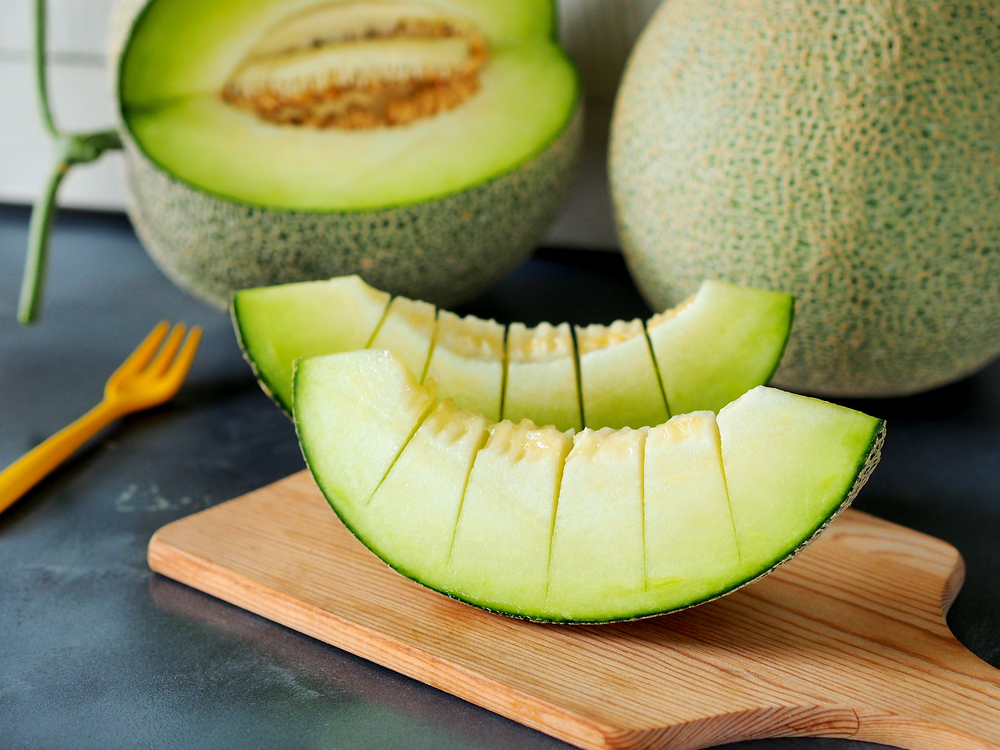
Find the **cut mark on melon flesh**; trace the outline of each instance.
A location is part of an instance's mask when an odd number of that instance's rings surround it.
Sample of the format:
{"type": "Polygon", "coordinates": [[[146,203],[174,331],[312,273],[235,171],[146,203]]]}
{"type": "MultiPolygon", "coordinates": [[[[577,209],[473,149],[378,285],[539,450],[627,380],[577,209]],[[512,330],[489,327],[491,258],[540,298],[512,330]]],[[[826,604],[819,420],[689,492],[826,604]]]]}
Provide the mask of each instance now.
{"type": "Polygon", "coordinates": [[[264,120],[280,124],[307,125],[319,128],[363,129],[407,124],[456,107],[479,90],[479,74],[489,56],[484,35],[467,21],[444,16],[438,11],[410,2],[356,2],[319,5],[295,14],[270,28],[230,74],[220,94],[225,102],[251,111],[264,120]]]}

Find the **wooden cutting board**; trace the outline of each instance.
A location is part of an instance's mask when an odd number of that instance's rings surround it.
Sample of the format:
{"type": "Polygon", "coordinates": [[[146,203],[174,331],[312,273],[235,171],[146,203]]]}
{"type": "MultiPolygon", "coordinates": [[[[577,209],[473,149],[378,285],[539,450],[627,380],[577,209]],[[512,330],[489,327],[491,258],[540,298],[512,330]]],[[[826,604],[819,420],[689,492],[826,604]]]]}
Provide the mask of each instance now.
{"type": "Polygon", "coordinates": [[[615,625],[571,626],[534,624],[488,613],[434,593],[396,574],[362,546],[337,519],[306,471],[253,493],[160,528],[149,544],[149,564],[155,571],[583,748],[701,748],[738,740],[782,736],[817,736],[859,739],[917,750],[1000,749],[1000,673],[967,651],[950,633],[943,616],[962,583],[964,568],[959,552],[944,542],[852,510],[842,515],[817,542],[772,575],[716,602],[668,616],[615,625]]]}

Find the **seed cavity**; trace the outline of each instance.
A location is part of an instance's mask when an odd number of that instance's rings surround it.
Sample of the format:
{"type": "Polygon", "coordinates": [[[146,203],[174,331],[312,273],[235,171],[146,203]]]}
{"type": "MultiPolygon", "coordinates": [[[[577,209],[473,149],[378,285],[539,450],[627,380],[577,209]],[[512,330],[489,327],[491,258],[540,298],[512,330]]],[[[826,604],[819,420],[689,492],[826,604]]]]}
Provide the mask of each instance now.
{"type": "Polygon", "coordinates": [[[321,5],[294,15],[272,26],[243,58],[224,85],[221,98],[232,105],[250,110],[268,122],[324,128],[362,129],[406,124],[456,107],[479,90],[479,73],[488,60],[488,49],[483,35],[467,20],[443,17],[440,11],[409,2],[358,2],[321,5]]]}

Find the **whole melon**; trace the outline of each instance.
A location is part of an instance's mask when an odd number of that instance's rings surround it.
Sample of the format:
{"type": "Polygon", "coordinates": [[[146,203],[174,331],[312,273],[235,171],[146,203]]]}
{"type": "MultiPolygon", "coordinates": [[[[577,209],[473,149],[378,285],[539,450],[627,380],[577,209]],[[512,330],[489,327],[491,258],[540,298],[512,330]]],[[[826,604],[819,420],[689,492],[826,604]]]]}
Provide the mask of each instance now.
{"type": "Polygon", "coordinates": [[[578,73],[556,40],[554,0],[238,0],[119,0],[113,17],[110,52],[129,195],[129,214],[150,255],[171,279],[205,301],[224,309],[233,290],[355,273],[389,291],[450,306],[477,296],[525,259],[548,226],[568,188],[582,135],[578,73]]]}
{"type": "Polygon", "coordinates": [[[660,8],[633,51],[616,103],[610,157],[612,191],[621,243],[634,278],[654,309],[663,309],[691,294],[705,277],[795,293],[797,319],[776,381],[788,388],[836,396],[887,396],[913,393],[955,380],[981,367],[1000,352],[1000,2],[962,2],[847,0],[670,0],[660,8]]]}

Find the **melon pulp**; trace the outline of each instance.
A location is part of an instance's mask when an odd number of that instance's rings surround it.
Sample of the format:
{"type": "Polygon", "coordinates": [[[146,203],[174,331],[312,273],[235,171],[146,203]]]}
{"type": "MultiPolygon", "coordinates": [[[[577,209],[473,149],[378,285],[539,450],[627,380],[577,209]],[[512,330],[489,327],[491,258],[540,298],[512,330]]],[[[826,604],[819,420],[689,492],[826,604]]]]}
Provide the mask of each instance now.
{"type": "Polygon", "coordinates": [[[382,288],[448,304],[470,298],[509,271],[531,250],[565,193],[580,139],[579,92],[575,70],[555,40],[553,0],[516,0],[498,5],[487,0],[314,0],[148,0],[144,3],[121,1],[118,8],[112,45],[134,220],[147,247],[168,274],[202,297],[223,306],[233,289],[362,271],[382,288]]]}
{"type": "Polygon", "coordinates": [[[568,323],[553,326],[547,322],[530,329],[520,323],[512,323],[507,330],[507,368],[503,404],[503,418],[517,423],[526,418],[542,425],[551,425],[562,431],[582,429],[581,407],[574,342],[568,323]]]}
{"type": "Polygon", "coordinates": [[[491,419],[524,419],[568,429],[655,425],[665,420],[672,409],[659,384],[663,372],[667,389],[687,411],[719,408],[756,385],[765,384],[780,360],[792,320],[793,298],[788,294],[707,281],[695,297],[679,309],[654,316],[645,327],[639,320],[578,329],[575,344],[567,324],[541,324],[532,329],[515,322],[507,329],[493,321],[457,316],[428,304],[395,297],[382,317],[386,299],[355,277],[353,281],[331,280],[326,287],[316,283],[291,284],[236,292],[232,302],[233,323],[246,356],[265,389],[290,414],[290,373],[294,359],[368,347],[390,350],[401,356],[420,382],[431,376],[439,383],[440,399],[453,397],[459,406],[480,411],[491,419]],[[368,338],[335,330],[324,333],[316,327],[363,328],[368,338]],[[312,343],[323,339],[330,345],[320,352],[312,343]]]}
{"type": "Polygon", "coordinates": [[[905,0],[884,5],[867,2],[672,0],[662,5],[634,49],[616,100],[609,161],[613,202],[623,251],[641,292],[655,310],[680,302],[706,277],[787,290],[796,295],[796,325],[775,381],[798,390],[853,397],[892,396],[920,391],[966,375],[1000,354],[1000,82],[1000,29],[992,1],[956,5],[905,0]]]}
{"type": "Polygon", "coordinates": [[[596,429],[606,426],[617,428],[628,426],[634,428],[658,424],[666,420],[669,414],[642,321],[636,319],[629,322],[617,321],[609,326],[594,324],[584,328],[577,326],[575,332],[579,350],[580,376],[584,421],[587,428],[596,429]]]}
{"type": "Polygon", "coordinates": [[[850,503],[878,461],[884,429],[882,421],[843,407],[758,386],[721,410],[676,416],[652,428],[585,430],[573,436],[528,421],[493,423],[446,400],[434,408],[435,390],[420,384],[400,359],[385,351],[363,350],[301,360],[295,370],[295,421],[306,462],[333,508],[360,540],[390,565],[416,581],[455,598],[499,612],[543,621],[602,622],[660,614],[714,599],[762,575],[793,556],[850,503]]]}

